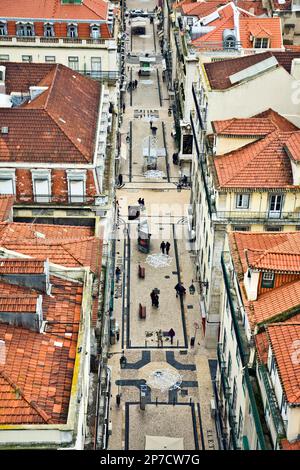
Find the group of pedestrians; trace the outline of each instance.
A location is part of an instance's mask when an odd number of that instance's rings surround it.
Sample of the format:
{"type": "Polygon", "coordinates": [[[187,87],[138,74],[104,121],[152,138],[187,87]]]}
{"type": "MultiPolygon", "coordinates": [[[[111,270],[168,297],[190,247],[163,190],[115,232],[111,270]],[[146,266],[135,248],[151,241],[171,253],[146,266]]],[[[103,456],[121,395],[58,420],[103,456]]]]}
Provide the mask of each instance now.
{"type": "Polygon", "coordinates": [[[166,244],[163,240],[160,246],[160,247],[162,254],[165,254],[166,251],[166,255],[169,255],[170,248],[171,246],[169,242],[167,240],[166,244]]]}
{"type": "Polygon", "coordinates": [[[129,82],[128,85],[128,91],[136,89],[138,84],[138,82],[135,78],[135,80],[129,82]]]}
{"type": "Polygon", "coordinates": [[[144,198],[139,197],[138,202],[139,205],[143,207],[141,208],[144,208],[145,204],[144,198]]]}

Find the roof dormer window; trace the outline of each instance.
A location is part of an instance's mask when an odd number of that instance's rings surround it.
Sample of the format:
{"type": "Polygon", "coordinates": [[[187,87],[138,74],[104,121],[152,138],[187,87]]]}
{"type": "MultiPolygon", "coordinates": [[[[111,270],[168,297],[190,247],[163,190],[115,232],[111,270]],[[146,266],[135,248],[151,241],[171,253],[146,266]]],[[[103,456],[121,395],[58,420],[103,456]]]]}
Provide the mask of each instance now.
{"type": "Polygon", "coordinates": [[[7,26],[6,22],[2,21],[0,23],[0,36],[6,36],[7,34],[7,26]]]}
{"type": "Polygon", "coordinates": [[[21,22],[17,23],[17,32],[16,30],[17,36],[20,36],[31,37],[35,35],[34,32],[34,27],[33,23],[28,23],[30,22],[24,23],[25,22],[21,22]]]}
{"type": "Polygon", "coordinates": [[[274,286],[274,279],[275,277],[273,272],[263,272],[262,275],[261,287],[264,288],[273,288],[274,286]]]}
{"type": "Polygon", "coordinates": [[[68,27],[67,33],[68,37],[73,38],[77,38],[78,36],[78,29],[76,24],[72,23],[73,24],[69,24],[68,27]]]}
{"type": "Polygon", "coordinates": [[[269,48],[269,38],[260,38],[256,37],[254,38],[253,47],[256,48],[269,48]]]}
{"type": "Polygon", "coordinates": [[[100,26],[98,25],[91,25],[91,37],[94,39],[96,39],[100,38],[100,26]]]}
{"type": "Polygon", "coordinates": [[[55,36],[54,31],[54,25],[51,23],[45,23],[44,26],[44,36],[47,37],[53,37],[55,36]]]}

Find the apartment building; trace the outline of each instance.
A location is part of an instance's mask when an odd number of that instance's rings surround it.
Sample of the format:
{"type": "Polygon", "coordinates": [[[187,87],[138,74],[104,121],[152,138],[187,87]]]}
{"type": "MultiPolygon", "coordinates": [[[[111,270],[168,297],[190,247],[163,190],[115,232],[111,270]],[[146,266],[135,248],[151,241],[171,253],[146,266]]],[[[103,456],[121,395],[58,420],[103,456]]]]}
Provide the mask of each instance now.
{"type": "Polygon", "coordinates": [[[91,357],[93,350],[93,326],[97,320],[98,298],[95,294],[95,287],[99,282],[99,270],[101,263],[102,241],[91,235],[92,229],[79,227],[5,223],[1,223],[0,261],[0,278],[1,286],[0,309],[0,449],[54,449],[63,448],[80,450],[84,448],[87,426],[87,415],[90,385],[91,357]]]}
{"type": "Polygon", "coordinates": [[[49,0],[41,2],[40,0],[26,0],[21,2],[17,0],[2,0],[0,6],[0,61],[47,63],[59,63],[71,68],[76,71],[91,75],[97,78],[116,75],[117,67],[116,41],[117,29],[115,22],[116,10],[113,5],[104,0],[49,0]]]}
{"type": "Polygon", "coordinates": [[[104,216],[112,186],[114,158],[109,151],[114,149],[111,142],[107,152],[107,139],[111,140],[112,116],[113,105],[110,101],[109,91],[105,86],[62,65],[56,64],[23,64],[10,62],[0,64],[0,92],[0,194],[15,195],[16,199],[14,213],[15,220],[24,221],[37,218],[42,222],[60,217],[62,223],[94,225],[96,216],[104,216]]]}
{"type": "Polygon", "coordinates": [[[244,231],[294,231],[299,229],[299,215],[300,201],[298,163],[296,152],[299,129],[293,124],[272,110],[268,110],[248,119],[234,119],[212,123],[215,133],[208,138],[201,149],[195,134],[196,155],[193,166],[192,203],[189,210],[188,221],[194,251],[196,276],[200,283],[201,311],[206,323],[205,337],[207,347],[214,347],[218,335],[220,320],[220,287],[222,276],[220,257],[224,247],[224,241],[227,230],[244,231]]]}
{"type": "Polygon", "coordinates": [[[232,232],[226,239],[221,257],[222,279],[221,322],[218,349],[217,393],[219,402],[220,416],[229,448],[256,449],[296,449],[299,444],[299,428],[300,424],[299,405],[299,362],[298,358],[300,297],[299,292],[300,268],[299,245],[300,236],[298,232],[273,233],[261,232],[232,232]]]}

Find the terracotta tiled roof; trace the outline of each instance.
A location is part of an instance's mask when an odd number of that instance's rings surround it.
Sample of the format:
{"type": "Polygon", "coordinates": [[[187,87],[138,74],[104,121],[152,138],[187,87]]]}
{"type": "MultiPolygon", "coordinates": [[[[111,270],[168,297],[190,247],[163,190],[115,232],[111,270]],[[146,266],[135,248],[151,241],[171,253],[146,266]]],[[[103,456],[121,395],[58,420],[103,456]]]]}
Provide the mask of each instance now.
{"type": "Polygon", "coordinates": [[[292,451],[299,451],[300,449],[300,440],[295,441],[290,443],[287,439],[284,439],[280,442],[282,450],[287,451],[291,450],[292,451]]]}
{"type": "MultiPolygon", "coordinates": [[[[7,312],[16,313],[21,312],[32,313],[36,313],[37,307],[37,302],[38,294],[33,294],[21,296],[6,297],[0,294],[0,312],[7,312]]],[[[3,283],[0,281],[0,287],[3,287],[3,283]]]]}
{"type": "Polygon", "coordinates": [[[284,150],[284,146],[291,133],[275,131],[264,138],[225,155],[217,156],[213,159],[217,175],[219,187],[224,188],[285,188],[293,185],[293,176],[289,158],[284,150]]]}
{"type": "Polygon", "coordinates": [[[208,63],[203,64],[205,69],[208,80],[212,89],[219,89],[219,90],[231,88],[233,86],[229,79],[230,76],[241,71],[266,59],[272,57],[272,53],[268,51],[263,53],[255,54],[238,58],[224,60],[208,63]]]}
{"type": "Polygon", "coordinates": [[[290,136],[290,138],[286,140],[285,147],[285,148],[292,159],[297,162],[300,162],[300,135],[299,133],[295,133],[290,136]]]}
{"type": "Polygon", "coordinates": [[[278,17],[271,17],[273,18],[265,17],[261,18],[253,17],[240,17],[239,22],[240,39],[242,47],[247,49],[249,48],[253,48],[253,42],[250,41],[250,36],[251,34],[255,37],[261,38],[266,37],[270,39],[269,48],[279,49],[283,47],[282,37],[281,30],[281,19],[278,17]]]}
{"type": "Polygon", "coordinates": [[[254,14],[256,16],[260,16],[266,14],[266,10],[263,6],[261,1],[251,0],[236,0],[236,5],[240,8],[249,12],[250,13],[254,14]]]}
{"type": "Polygon", "coordinates": [[[39,274],[44,273],[45,269],[43,260],[30,259],[14,258],[0,258],[0,275],[3,274],[39,274]]]}
{"type": "Polygon", "coordinates": [[[300,406],[300,362],[298,356],[298,346],[300,339],[300,323],[280,323],[280,324],[267,325],[267,333],[275,359],[282,387],[288,403],[300,406]]]}
{"type": "Polygon", "coordinates": [[[255,336],[255,340],[257,353],[260,361],[261,363],[266,364],[267,362],[268,357],[269,343],[267,335],[268,334],[264,331],[255,336]]]}
{"type": "Polygon", "coordinates": [[[101,266],[102,246],[102,240],[93,236],[87,236],[84,234],[90,234],[90,229],[78,227],[66,226],[55,226],[41,224],[33,226],[29,224],[6,223],[8,224],[0,224],[0,245],[8,250],[28,256],[37,260],[44,260],[48,258],[50,262],[67,267],[79,267],[84,266],[89,267],[94,273],[98,272],[99,266],[101,266]]]}
{"type": "Polygon", "coordinates": [[[245,250],[249,253],[254,251],[259,254],[270,251],[284,254],[285,253],[299,253],[300,241],[300,232],[296,231],[297,232],[283,232],[279,233],[269,232],[233,232],[229,234],[229,239],[231,250],[235,263],[235,269],[239,275],[243,275],[247,270],[247,264],[245,250]]]}
{"type": "Polygon", "coordinates": [[[9,217],[15,201],[15,196],[4,195],[0,195],[0,222],[8,220],[9,217]]]}
{"type": "Polygon", "coordinates": [[[271,109],[269,109],[264,112],[249,118],[236,118],[225,120],[212,122],[212,126],[215,133],[219,135],[250,136],[257,136],[259,137],[264,136],[276,130],[287,131],[297,131],[298,129],[295,125],[271,109]]]}
{"type": "Polygon", "coordinates": [[[59,19],[74,20],[78,19],[87,20],[103,20],[107,18],[108,2],[102,0],[83,0],[82,5],[63,5],[60,0],[22,0],[22,3],[18,0],[1,0],[0,7],[0,16],[4,18],[48,19],[59,19]]]}
{"type": "MultiPolygon", "coordinates": [[[[77,344],[79,325],[81,314],[82,292],[82,285],[51,276],[52,295],[43,297],[43,318],[49,322],[46,331],[42,334],[23,328],[1,323],[0,328],[0,340],[5,343],[5,363],[0,365],[0,425],[17,424],[51,424],[67,422],[77,344]]],[[[19,286],[12,286],[12,294],[18,295],[19,286]]]]}
{"type": "MultiPolygon", "coordinates": [[[[0,125],[9,127],[9,134],[0,137],[0,161],[47,162],[61,162],[84,163],[93,161],[94,154],[101,85],[96,82],[81,75],[62,65],[57,64],[38,84],[50,88],[29,103],[16,108],[6,109],[0,109],[0,125]]],[[[41,64],[34,64],[37,68],[41,64]]]]}
{"type": "Polygon", "coordinates": [[[284,253],[268,251],[262,252],[253,262],[249,262],[249,266],[252,268],[264,271],[286,272],[293,273],[300,273],[300,246],[298,253],[284,253]]]}
{"type": "Polygon", "coordinates": [[[279,315],[286,313],[290,310],[299,307],[300,311],[300,280],[298,280],[281,286],[259,295],[258,300],[249,302],[245,301],[245,305],[247,310],[250,323],[253,327],[258,324],[264,323],[274,319],[279,315]]]}
{"type": "Polygon", "coordinates": [[[228,3],[225,1],[220,1],[222,0],[218,1],[209,1],[195,2],[184,4],[181,7],[183,14],[187,16],[197,16],[201,18],[210,14],[217,10],[217,8],[221,6],[222,5],[228,3]]]}

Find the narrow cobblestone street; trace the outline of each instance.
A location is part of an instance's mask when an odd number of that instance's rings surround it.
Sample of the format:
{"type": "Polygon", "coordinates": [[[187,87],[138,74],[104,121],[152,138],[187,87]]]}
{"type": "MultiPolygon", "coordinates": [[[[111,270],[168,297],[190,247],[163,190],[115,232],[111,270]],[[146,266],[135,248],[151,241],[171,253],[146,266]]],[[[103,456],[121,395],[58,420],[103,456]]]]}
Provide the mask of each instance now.
{"type": "MultiPolygon", "coordinates": [[[[174,122],[168,112],[169,104],[168,91],[162,76],[162,64],[155,20],[153,24],[146,17],[146,35],[133,36],[127,19],[128,49],[131,53],[126,66],[127,82],[137,80],[137,88],[126,92],[125,110],[121,132],[123,145],[127,145],[127,159],[121,158],[120,171],[123,177],[123,186],[116,192],[119,208],[119,219],[116,248],[116,264],[121,270],[120,281],[115,283],[115,297],[114,302],[115,316],[120,329],[119,341],[111,346],[109,363],[112,373],[110,416],[112,431],[109,440],[109,449],[137,450],[145,448],[145,435],[183,438],[185,450],[202,449],[218,449],[215,421],[211,416],[210,400],[213,396],[212,379],[216,364],[214,352],[205,349],[202,336],[201,315],[198,295],[191,295],[188,289],[194,277],[193,261],[186,235],[186,216],[191,193],[187,188],[178,193],[179,167],[173,164],[172,155],[176,150],[174,140],[171,136],[174,122]],[[145,198],[145,207],[140,216],[147,221],[151,235],[150,252],[145,254],[138,250],[137,229],[138,220],[128,220],[128,206],[138,206],[137,198],[145,198]],[[143,151],[151,133],[150,120],[157,129],[154,142],[161,155],[158,159],[156,172],[152,178],[145,176],[145,163],[143,151]],[[149,53],[149,57],[157,57],[150,76],[139,76],[139,55],[149,53]],[[180,280],[188,291],[183,299],[177,298],[174,287],[180,280]],[[159,289],[159,309],[151,305],[150,292],[155,288],[159,289]],[[140,385],[147,385],[145,410],[140,409],[140,385]],[[159,256],[162,239],[171,243],[169,255],[159,256]],[[139,315],[139,303],[146,308],[146,318],[141,319],[139,315]],[[145,278],[139,278],[138,273],[139,266],[145,268],[145,278]],[[166,333],[172,328],[176,332],[172,342],[166,333]],[[123,350],[127,363],[119,366],[123,350]],[[116,394],[121,394],[120,407],[116,403],[116,394]],[[162,266],[153,265],[160,259],[162,266]],[[194,336],[196,341],[192,347],[191,340],[194,336]],[[162,338],[158,333],[161,329],[162,338]]],[[[127,0],[127,9],[141,8],[141,2],[127,0]]],[[[143,9],[153,10],[157,2],[143,1],[143,9]]]]}

